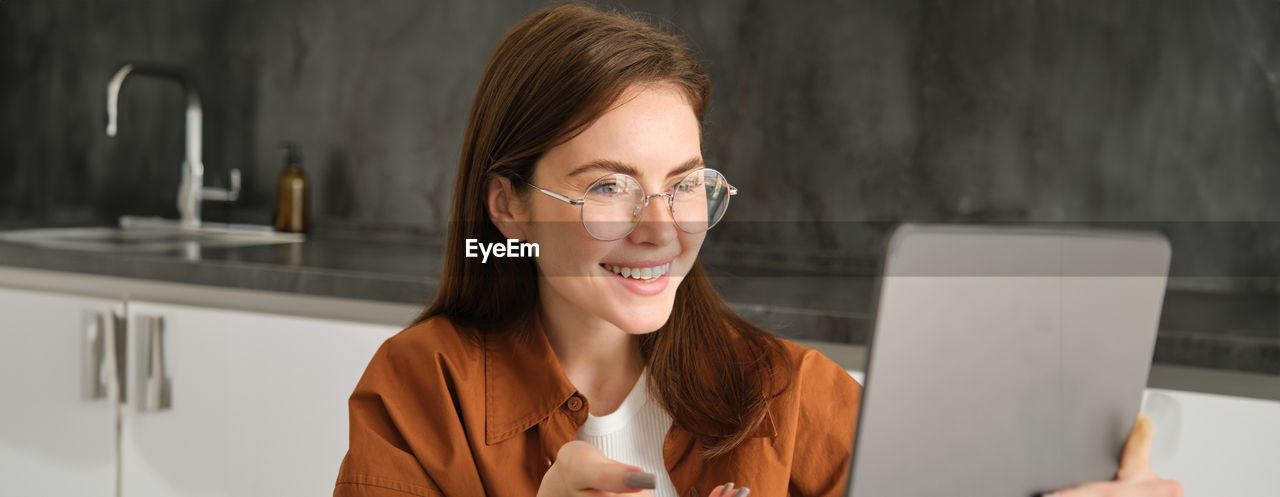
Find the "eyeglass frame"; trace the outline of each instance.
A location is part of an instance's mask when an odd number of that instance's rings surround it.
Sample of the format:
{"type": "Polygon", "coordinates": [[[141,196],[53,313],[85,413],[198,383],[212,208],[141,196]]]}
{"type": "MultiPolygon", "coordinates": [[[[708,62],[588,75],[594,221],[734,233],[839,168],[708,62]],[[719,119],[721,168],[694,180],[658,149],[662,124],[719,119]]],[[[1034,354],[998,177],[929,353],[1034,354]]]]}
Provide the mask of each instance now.
{"type": "MultiPolygon", "coordinates": [[[[525,184],[549,196],[580,208],[580,222],[589,236],[601,241],[615,241],[629,236],[639,224],[639,220],[635,221],[627,232],[615,238],[609,239],[601,238],[592,233],[586,226],[584,205],[586,201],[585,195],[598,183],[606,178],[613,176],[624,176],[641,183],[638,179],[624,173],[612,173],[601,177],[591,183],[584,191],[582,199],[576,200],[538,186],[525,180],[525,184]]],[[[680,223],[675,220],[674,201],[674,193],[667,191],[654,194],[644,194],[640,206],[639,212],[643,213],[648,206],[650,199],[656,197],[667,197],[669,211],[672,215],[672,222],[679,230],[692,234],[703,233],[710,230],[714,224],[700,231],[690,231],[680,226],[680,223]]],[[[727,186],[729,197],[737,195],[738,189],[729,183],[724,174],[717,170],[703,167],[689,172],[681,181],[699,172],[710,171],[714,172],[724,179],[727,186]]],[[[639,189],[644,193],[642,184],[639,189]]]]}

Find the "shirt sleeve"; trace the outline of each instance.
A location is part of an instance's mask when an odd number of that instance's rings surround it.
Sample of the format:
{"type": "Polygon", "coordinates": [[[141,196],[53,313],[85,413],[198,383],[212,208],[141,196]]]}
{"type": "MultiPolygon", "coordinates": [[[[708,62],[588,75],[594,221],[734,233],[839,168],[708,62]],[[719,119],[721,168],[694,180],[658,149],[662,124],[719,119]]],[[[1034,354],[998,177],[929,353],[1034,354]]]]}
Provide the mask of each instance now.
{"type": "Polygon", "coordinates": [[[392,413],[398,409],[395,373],[395,366],[390,358],[388,340],[378,349],[349,400],[350,443],[348,451],[342,462],[333,493],[334,497],[444,497],[443,493],[421,466],[396,424],[392,413]]]}
{"type": "Polygon", "coordinates": [[[817,351],[809,350],[804,356],[795,379],[799,403],[798,421],[789,493],[794,496],[817,497],[843,497],[848,476],[855,428],[862,388],[842,367],[817,351]]]}

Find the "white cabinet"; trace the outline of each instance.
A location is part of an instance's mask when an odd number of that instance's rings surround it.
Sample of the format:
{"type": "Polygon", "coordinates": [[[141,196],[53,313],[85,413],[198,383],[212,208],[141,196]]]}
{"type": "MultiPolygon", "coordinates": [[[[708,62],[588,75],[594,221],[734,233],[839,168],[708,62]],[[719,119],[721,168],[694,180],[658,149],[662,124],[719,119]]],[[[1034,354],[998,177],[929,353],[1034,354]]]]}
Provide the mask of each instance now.
{"type": "Polygon", "coordinates": [[[401,327],[140,301],[88,297],[0,288],[0,410],[0,494],[29,496],[160,497],[330,495],[348,441],[347,400],[377,347],[401,327]]]}
{"type": "Polygon", "coordinates": [[[1280,402],[1164,389],[1147,389],[1143,409],[1151,417],[1154,428],[1151,465],[1154,471],[1162,477],[1180,480],[1187,496],[1204,495],[1231,496],[1274,496],[1280,494],[1280,443],[1280,402]]]}
{"type": "Polygon", "coordinates": [[[127,370],[131,395],[122,416],[122,493],[124,497],[326,495],[331,494],[340,463],[348,445],[347,400],[378,345],[400,329],[392,327],[132,301],[128,307],[130,352],[127,370]]]}
{"type": "Polygon", "coordinates": [[[68,495],[109,497],[116,495],[116,393],[111,315],[124,311],[121,301],[0,288],[0,385],[0,473],[5,495],[42,496],[68,495]]]}
{"type": "MultiPolygon", "coordinates": [[[[348,442],[347,399],[377,347],[401,327],[125,299],[123,291],[118,298],[95,298],[0,287],[0,472],[2,495],[116,497],[329,495],[348,442]]],[[[1149,388],[1143,407],[1155,424],[1152,466],[1159,475],[1180,480],[1190,495],[1275,495],[1280,479],[1280,402],[1149,388]]],[[[866,351],[832,344],[815,344],[858,378],[866,351]]],[[[205,303],[193,289],[182,297],[205,303]]],[[[343,307],[328,315],[347,316],[349,308],[343,307]]],[[[239,300],[262,297],[236,293],[239,300]]]]}

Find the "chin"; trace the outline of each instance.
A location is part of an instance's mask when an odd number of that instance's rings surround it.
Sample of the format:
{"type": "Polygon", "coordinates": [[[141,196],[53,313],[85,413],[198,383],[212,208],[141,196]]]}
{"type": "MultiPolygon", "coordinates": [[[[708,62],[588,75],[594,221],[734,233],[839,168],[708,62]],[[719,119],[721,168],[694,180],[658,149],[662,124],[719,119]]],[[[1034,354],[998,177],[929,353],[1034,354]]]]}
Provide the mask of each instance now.
{"type": "Polygon", "coordinates": [[[673,281],[671,295],[664,291],[662,295],[644,298],[645,302],[623,306],[622,309],[617,309],[611,322],[628,334],[646,334],[655,332],[671,319],[671,311],[676,303],[676,295],[675,288],[679,283],[673,281]]]}
{"type": "Polygon", "coordinates": [[[671,315],[674,300],[667,300],[656,305],[645,306],[638,308],[634,307],[621,311],[618,317],[613,323],[626,333],[634,335],[642,335],[654,332],[666,324],[671,315]]]}
{"type": "Polygon", "coordinates": [[[624,323],[617,323],[620,329],[629,334],[634,335],[644,335],[652,333],[658,330],[666,323],[665,319],[661,320],[646,320],[642,322],[638,320],[630,320],[624,323]]]}

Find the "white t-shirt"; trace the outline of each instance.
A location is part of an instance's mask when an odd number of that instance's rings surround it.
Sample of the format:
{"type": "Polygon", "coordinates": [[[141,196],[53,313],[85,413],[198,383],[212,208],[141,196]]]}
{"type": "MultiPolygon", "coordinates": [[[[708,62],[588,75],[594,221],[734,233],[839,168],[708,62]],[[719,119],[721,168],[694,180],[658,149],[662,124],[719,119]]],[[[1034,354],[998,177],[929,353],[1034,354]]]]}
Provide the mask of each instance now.
{"type": "Polygon", "coordinates": [[[655,497],[678,497],[665,467],[663,448],[666,435],[671,425],[672,419],[656,400],[651,397],[647,388],[647,367],[640,376],[632,390],[614,412],[601,416],[588,415],[588,419],[580,428],[575,438],[589,443],[598,448],[610,459],[638,467],[656,475],[656,488],[651,491],[655,497]]]}

